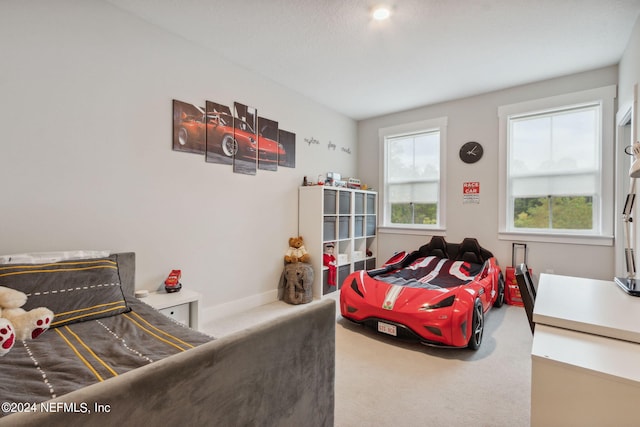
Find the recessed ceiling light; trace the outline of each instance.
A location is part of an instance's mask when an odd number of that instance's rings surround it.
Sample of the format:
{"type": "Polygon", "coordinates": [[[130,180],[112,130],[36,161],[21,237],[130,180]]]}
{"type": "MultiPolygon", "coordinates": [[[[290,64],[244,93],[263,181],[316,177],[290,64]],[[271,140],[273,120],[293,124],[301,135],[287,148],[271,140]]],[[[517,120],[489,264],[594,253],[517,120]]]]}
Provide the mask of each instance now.
{"type": "Polygon", "coordinates": [[[379,6],[375,8],[374,9],[372,15],[375,20],[383,20],[388,19],[391,13],[390,9],[388,7],[384,6],[379,6]]]}

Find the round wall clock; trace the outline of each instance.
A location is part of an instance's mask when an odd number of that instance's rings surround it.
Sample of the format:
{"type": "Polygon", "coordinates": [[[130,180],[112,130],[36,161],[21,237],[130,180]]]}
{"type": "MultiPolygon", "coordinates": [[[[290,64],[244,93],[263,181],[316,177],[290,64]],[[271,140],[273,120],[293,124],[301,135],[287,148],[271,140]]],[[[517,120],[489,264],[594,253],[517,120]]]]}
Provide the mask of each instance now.
{"type": "Polygon", "coordinates": [[[483,148],[481,144],[475,141],[471,141],[466,143],[462,145],[459,152],[459,156],[462,161],[469,164],[474,163],[480,160],[483,154],[483,148]]]}

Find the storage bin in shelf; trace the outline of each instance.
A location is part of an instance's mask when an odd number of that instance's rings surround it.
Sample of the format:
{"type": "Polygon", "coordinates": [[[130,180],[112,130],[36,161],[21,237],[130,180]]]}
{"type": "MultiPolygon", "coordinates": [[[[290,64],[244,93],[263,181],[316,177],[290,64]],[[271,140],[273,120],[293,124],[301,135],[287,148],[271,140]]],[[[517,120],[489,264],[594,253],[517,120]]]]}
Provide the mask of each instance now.
{"type": "Polygon", "coordinates": [[[354,218],[354,237],[356,238],[363,237],[365,233],[365,227],[364,229],[365,221],[365,217],[361,215],[356,215],[354,218]]]}
{"type": "Polygon", "coordinates": [[[340,289],[343,283],[343,282],[346,278],[351,272],[351,266],[352,265],[348,264],[347,265],[339,266],[338,269],[338,277],[337,288],[340,289]]]}
{"type": "Polygon", "coordinates": [[[338,231],[339,239],[346,239],[350,238],[350,217],[348,216],[340,216],[338,222],[338,231]]]}
{"type": "Polygon", "coordinates": [[[330,217],[325,216],[323,220],[323,241],[327,242],[336,240],[337,236],[337,218],[334,216],[328,216],[330,217]]]}
{"type": "Polygon", "coordinates": [[[366,196],[367,203],[366,208],[366,213],[371,215],[375,215],[376,213],[376,194],[374,193],[368,193],[366,196]]]}
{"type": "Polygon", "coordinates": [[[366,220],[366,235],[368,236],[372,236],[376,235],[376,217],[374,216],[368,216],[366,220]]]}
{"type": "Polygon", "coordinates": [[[350,192],[343,190],[339,191],[339,214],[342,215],[350,215],[351,213],[351,192],[350,192]]]}
{"type": "Polygon", "coordinates": [[[324,191],[324,206],[323,213],[326,215],[337,215],[337,190],[332,190],[328,189],[324,191]]]}
{"type": "Polygon", "coordinates": [[[364,193],[355,193],[354,196],[355,201],[354,204],[354,213],[357,215],[363,215],[365,212],[365,197],[364,193]]]}

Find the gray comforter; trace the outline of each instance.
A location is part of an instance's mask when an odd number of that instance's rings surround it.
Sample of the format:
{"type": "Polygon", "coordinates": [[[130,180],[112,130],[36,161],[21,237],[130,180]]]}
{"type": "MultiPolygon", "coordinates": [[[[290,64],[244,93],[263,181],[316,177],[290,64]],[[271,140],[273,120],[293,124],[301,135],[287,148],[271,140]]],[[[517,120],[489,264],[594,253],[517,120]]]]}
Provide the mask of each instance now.
{"type": "MultiPolygon", "coordinates": [[[[19,341],[9,353],[0,359],[0,401],[2,405],[0,416],[15,412],[25,412],[31,409],[38,409],[34,405],[65,394],[88,385],[106,380],[136,368],[184,351],[211,340],[209,336],[183,326],[166,317],[140,301],[128,298],[128,305],[133,309],[129,312],[108,317],[63,326],[49,330],[35,340],[19,341]]],[[[78,411],[85,410],[81,406],[78,411]]]]}

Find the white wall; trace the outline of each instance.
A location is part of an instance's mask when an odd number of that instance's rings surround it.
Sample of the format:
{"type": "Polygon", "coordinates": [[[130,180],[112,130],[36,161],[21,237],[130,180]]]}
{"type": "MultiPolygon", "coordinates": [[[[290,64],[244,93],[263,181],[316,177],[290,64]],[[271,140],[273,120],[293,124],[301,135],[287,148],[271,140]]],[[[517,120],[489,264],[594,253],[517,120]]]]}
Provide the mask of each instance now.
{"type": "Polygon", "coordinates": [[[105,249],[137,252],[137,288],[156,289],[172,268],[183,269],[183,285],[204,293],[204,307],[259,303],[275,299],[288,237],[297,234],[297,189],[305,175],[316,176],[329,170],[355,175],[357,123],[255,74],[217,58],[215,54],[98,0],[0,2],[0,127],[2,134],[0,141],[0,253],[80,249],[105,249]],[[201,104],[206,100],[228,104],[237,101],[257,107],[259,115],[279,121],[280,127],[297,134],[297,168],[279,168],[277,172],[258,171],[256,176],[234,174],[230,166],[206,163],[203,156],[172,151],[172,99],[201,104]],[[315,138],[321,145],[306,145],[304,138],[315,138]],[[326,148],[329,140],[339,147],[333,152],[326,148]],[[349,148],[352,154],[343,153],[342,147],[349,148]]]}
{"type": "Polygon", "coordinates": [[[619,65],[619,89],[618,93],[620,106],[626,106],[631,104],[633,100],[633,85],[640,83],[640,18],[638,18],[632,31],[630,38],[619,65]]]}
{"type": "MultiPolygon", "coordinates": [[[[634,85],[640,85],[640,18],[638,18],[632,31],[629,41],[619,65],[619,99],[620,113],[623,114],[631,109],[633,103],[634,85]]],[[[635,233],[636,266],[640,266],[639,260],[640,234],[638,203],[636,198],[636,205],[633,213],[635,233]]],[[[634,120],[636,124],[640,123],[640,111],[636,110],[634,120]]],[[[619,173],[626,172],[626,168],[619,173]]],[[[617,148],[622,151],[622,146],[617,148]]],[[[623,255],[619,253],[619,258],[623,255]]],[[[625,182],[627,180],[625,175],[625,182]]]]}
{"type": "MultiPolygon", "coordinates": [[[[358,168],[364,181],[378,186],[379,143],[378,129],[400,124],[446,116],[448,120],[448,132],[446,177],[446,237],[448,241],[459,242],[465,237],[476,237],[480,243],[495,254],[502,266],[511,265],[511,241],[498,240],[498,106],[608,85],[616,84],[618,76],[617,66],[612,66],[601,69],[457,100],[419,108],[358,122],[358,135],[359,145],[358,168]],[[483,144],[485,156],[478,162],[469,166],[458,159],[459,147],[466,141],[477,141],[483,144]],[[467,181],[480,181],[480,204],[462,204],[462,184],[467,181]]],[[[529,263],[536,273],[550,271],[561,274],[610,279],[614,273],[614,246],[590,246],[529,242],[529,263]]],[[[380,233],[378,241],[379,258],[382,262],[396,251],[416,248],[431,238],[426,233],[414,234],[388,234],[380,233]]]]}

